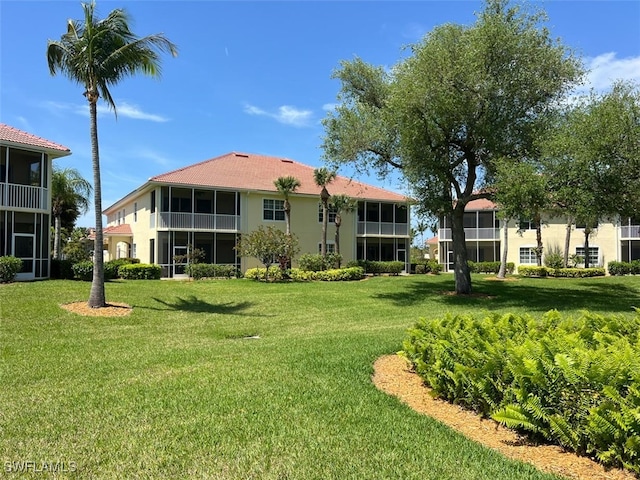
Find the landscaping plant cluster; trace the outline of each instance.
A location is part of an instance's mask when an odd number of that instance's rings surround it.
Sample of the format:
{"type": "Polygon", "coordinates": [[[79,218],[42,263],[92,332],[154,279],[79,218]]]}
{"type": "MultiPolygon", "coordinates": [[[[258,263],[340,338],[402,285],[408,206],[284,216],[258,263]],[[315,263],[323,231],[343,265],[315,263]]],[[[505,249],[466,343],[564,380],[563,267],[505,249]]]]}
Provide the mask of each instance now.
{"type": "Polygon", "coordinates": [[[608,263],[608,270],[610,275],[640,275],[640,260],[636,260],[629,262],[624,262],[612,261],[608,263]]]}
{"type": "Polygon", "coordinates": [[[545,266],[518,266],[518,275],[525,277],[554,277],[577,278],[584,278],[601,276],[605,276],[606,274],[605,268],[600,267],[590,268],[553,268],[545,266]]]}
{"type": "Polygon", "coordinates": [[[279,281],[283,280],[302,281],[344,281],[359,280],[364,277],[364,270],[360,267],[348,267],[337,269],[322,270],[318,271],[306,270],[295,268],[284,270],[276,266],[271,266],[268,271],[268,276],[266,275],[267,271],[265,268],[255,268],[249,269],[244,273],[244,278],[256,280],[262,280],[279,281]]]}
{"type": "MultiPolygon", "coordinates": [[[[105,280],[111,280],[119,278],[124,279],[141,279],[148,280],[161,278],[161,266],[153,264],[142,264],[139,259],[133,258],[122,258],[111,260],[104,263],[104,274],[105,280]]],[[[51,278],[56,279],[73,279],[85,281],[91,281],[93,276],[93,262],[89,260],[73,263],[67,260],[57,260],[53,259],[51,269],[51,278]]]]}
{"type": "Polygon", "coordinates": [[[437,396],[475,411],[536,438],[555,443],[580,454],[593,456],[606,465],[621,466],[640,474],[640,309],[636,309],[636,316],[631,319],[620,316],[603,316],[584,311],[578,318],[564,317],[556,311],[550,311],[539,320],[525,315],[495,314],[480,318],[458,315],[428,320],[422,319],[408,331],[401,354],[411,362],[416,371],[433,390],[437,396]]]}

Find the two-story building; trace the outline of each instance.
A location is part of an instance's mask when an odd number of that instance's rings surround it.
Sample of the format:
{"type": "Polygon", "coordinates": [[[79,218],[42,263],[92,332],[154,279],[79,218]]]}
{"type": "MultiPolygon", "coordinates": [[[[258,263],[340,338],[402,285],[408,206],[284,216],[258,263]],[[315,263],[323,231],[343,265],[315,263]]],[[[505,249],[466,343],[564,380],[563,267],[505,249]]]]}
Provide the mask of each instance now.
{"type": "Polygon", "coordinates": [[[51,176],[53,159],[69,155],[71,151],[66,147],[5,124],[0,124],[0,256],[11,255],[22,259],[22,271],[17,275],[16,280],[28,280],[48,278],[50,274],[51,176]]]}
{"type": "MultiPolygon", "coordinates": [[[[504,229],[507,228],[507,261],[519,265],[534,265],[538,262],[534,249],[537,245],[535,225],[531,222],[520,220],[511,220],[507,223],[499,219],[497,205],[485,198],[467,203],[464,216],[465,238],[469,260],[476,262],[500,261],[504,244],[504,229]]],[[[640,259],[640,218],[626,218],[602,220],[589,236],[589,266],[605,266],[610,261],[623,261],[627,262],[640,259]]],[[[567,224],[566,217],[543,216],[542,228],[543,258],[544,251],[557,250],[564,252],[567,224]]],[[[439,244],[439,262],[443,264],[445,271],[453,271],[453,253],[450,220],[446,218],[440,218],[438,234],[439,244]]],[[[584,258],[585,254],[584,233],[584,225],[573,225],[570,236],[569,253],[584,258]]]]}
{"type": "MultiPolygon", "coordinates": [[[[291,232],[298,237],[301,253],[317,253],[321,250],[322,212],[320,202],[320,188],[314,183],[314,168],[290,159],[264,155],[233,152],[150,178],[147,182],[106,209],[107,225],[104,231],[109,259],[128,257],[139,258],[142,262],[160,264],[165,279],[184,276],[184,266],[174,260],[186,254],[189,246],[202,250],[205,256],[202,262],[237,266],[242,270],[260,265],[256,259],[238,257],[235,247],[240,235],[254,231],[260,226],[272,225],[285,230],[284,199],[273,184],[278,177],[293,176],[302,184],[290,197],[291,211],[291,232]]],[[[345,194],[357,200],[357,211],[343,214],[340,232],[340,252],[345,260],[364,259],[385,261],[398,260],[408,264],[410,233],[409,197],[338,175],[327,187],[330,194],[345,194]]],[[[335,212],[330,212],[327,236],[328,251],[334,251],[335,212]]]]}

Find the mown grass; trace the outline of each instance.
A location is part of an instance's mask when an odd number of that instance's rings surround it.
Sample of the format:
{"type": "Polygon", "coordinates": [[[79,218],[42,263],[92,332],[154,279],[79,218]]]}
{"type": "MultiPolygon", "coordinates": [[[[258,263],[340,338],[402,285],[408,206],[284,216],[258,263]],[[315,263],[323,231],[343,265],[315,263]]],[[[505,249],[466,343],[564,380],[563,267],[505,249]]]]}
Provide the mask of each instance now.
{"type": "Polygon", "coordinates": [[[74,462],[75,470],[62,473],[62,478],[352,479],[532,479],[555,478],[482,447],[377,390],[370,381],[375,358],[399,350],[407,328],[419,317],[458,313],[482,313],[488,310],[537,314],[555,308],[572,314],[584,308],[601,313],[631,314],[633,306],[640,306],[640,278],[570,279],[525,279],[501,283],[486,277],[474,276],[474,289],[483,295],[465,298],[442,294],[452,289],[452,277],[442,276],[381,277],[353,283],[271,284],[240,280],[191,282],[153,281],[119,281],[107,283],[107,300],[133,305],[133,313],[126,317],[83,317],[63,310],[59,305],[88,298],[88,283],[60,281],[0,285],[0,451],[3,473],[15,462],[74,462]]]}

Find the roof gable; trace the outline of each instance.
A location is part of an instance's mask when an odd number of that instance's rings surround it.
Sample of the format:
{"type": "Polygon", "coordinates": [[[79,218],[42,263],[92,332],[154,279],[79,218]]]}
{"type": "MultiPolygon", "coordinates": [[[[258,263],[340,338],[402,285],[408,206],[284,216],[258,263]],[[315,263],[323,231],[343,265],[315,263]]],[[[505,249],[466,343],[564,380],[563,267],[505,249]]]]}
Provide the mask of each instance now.
{"type": "Polygon", "coordinates": [[[54,152],[59,152],[57,156],[67,155],[71,153],[69,148],[35,135],[29,133],[2,123],[0,123],[0,142],[8,142],[23,145],[27,147],[37,148],[38,150],[42,150],[42,149],[54,152]]]}
{"type": "MultiPolygon", "coordinates": [[[[273,181],[282,176],[292,176],[300,180],[301,186],[296,190],[297,194],[319,195],[320,190],[314,180],[314,168],[289,159],[264,155],[232,152],[224,155],[150,178],[151,182],[209,187],[277,192],[273,181]]],[[[377,187],[369,185],[338,175],[327,187],[331,194],[343,193],[354,198],[359,198],[403,202],[409,200],[406,196],[377,187]]]]}

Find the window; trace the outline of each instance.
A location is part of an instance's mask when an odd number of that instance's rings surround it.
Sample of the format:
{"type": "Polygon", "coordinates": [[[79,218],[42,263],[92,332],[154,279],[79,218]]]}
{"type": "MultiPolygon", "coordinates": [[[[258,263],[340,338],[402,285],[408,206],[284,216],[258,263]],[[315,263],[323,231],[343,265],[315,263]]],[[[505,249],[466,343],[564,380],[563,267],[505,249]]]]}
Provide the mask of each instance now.
{"type": "MultiPolygon", "coordinates": [[[[328,208],[328,223],[335,223],[336,211],[335,207],[329,203],[328,208]]],[[[320,203],[318,206],[318,221],[322,223],[323,217],[322,204],[320,203]]]]}
{"type": "MultiPolygon", "coordinates": [[[[599,247],[589,247],[589,265],[594,266],[599,264],[599,247]]],[[[576,247],[576,255],[585,258],[585,251],[584,247],[576,247]]]]}
{"type": "MultiPolygon", "coordinates": [[[[326,252],[327,254],[336,252],[335,247],[335,243],[331,242],[327,242],[326,247],[326,252]]],[[[321,243],[318,243],[318,253],[321,253],[321,249],[322,245],[321,243]]]]}
{"type": "Polygon", "coordinates": [[[518,222],[518,229],[521,230],[534,230],[536,229],[535,222],[532,220],[523,219],[519,219],[518,222]]]}
{"type": "Polygon", "coordinates": [[[284,206],[284,200],[267,199],[263,199],[263,220],[285,221],[284,206]]]}
{"type": "Polygon", "coordinates": [[[137,258],[137,246],[134,242],[132,245],[132,258],[137,258]]]}
{"type": "Polygon", "coordinates": [[[537,258],[533,247],[520,247],[519,254],[519,264],[537,264],[537,258]]]}
{"type": "Polygon", "coordinates": [[[134,207],[133,220],[135,222],[137,222],[137,203],[134,203],[134,207]]]}
{"type": "MultiPolygon", "coordinates": [[[[587,226],[587,222],[581,221],[583,222],[576,222],[576,229],[585,229],[587,226]]],[[[597,229],[598,227],[598,222],[596,221],[594,222],[589,222],[589,227],[592,229],[597,229]]]]}

